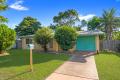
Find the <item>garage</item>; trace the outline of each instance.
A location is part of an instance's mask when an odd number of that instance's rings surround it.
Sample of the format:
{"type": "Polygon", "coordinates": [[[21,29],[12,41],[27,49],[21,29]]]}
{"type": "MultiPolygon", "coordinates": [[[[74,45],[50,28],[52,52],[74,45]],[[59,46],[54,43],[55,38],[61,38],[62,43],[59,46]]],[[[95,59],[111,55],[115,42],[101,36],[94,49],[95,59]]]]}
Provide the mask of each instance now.
{"type": "Polygon", "coordinates": [[[77,51],[96,51],[96,40],[95,36],[79,36],[77,39],[76,47],[77,51]]]}

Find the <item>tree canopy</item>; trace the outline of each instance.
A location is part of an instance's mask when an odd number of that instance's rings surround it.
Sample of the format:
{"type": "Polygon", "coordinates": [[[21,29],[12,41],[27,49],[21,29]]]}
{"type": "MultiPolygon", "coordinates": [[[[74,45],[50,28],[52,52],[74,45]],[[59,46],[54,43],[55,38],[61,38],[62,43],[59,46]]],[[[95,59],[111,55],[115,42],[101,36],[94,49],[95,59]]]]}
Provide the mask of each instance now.
{"type": "Polygon", "coordinates": [[[96,17],[94,17],[90,20],[88,22],[87,27],[88,25],[88,30],[100,30],[101,28],[101,19],[95,16],[96,17]]]}
{"type": "Polygon", "coordinates": [[[0,0],[0,11],[3,11],[7,9],[8,7],[6,3],[6,0],[0,0]]]}
{"type": "Polygon", "coordinates": [[[26,35],[31,35],[35,34],[36,31],[40,28],[41,28],[41,23],[39,21],[38,22],[36,18],[33,18],[29,16],[27,17],[25,17],[21,23],[17,26],[16,27],[15,29],[17,33],[17,35],[21,36],[26,35]]]}
{"type": "Polygon", "coordinates": [[[6,50],[10,48],[11,48],[11,47],[14,43],[16,39],[16,35],[15,31],[9,28],[8,27],[7,25],[3,24],[1,24],[0,27],[0,53],[4,50],[6,50]]]}
{"type": "Polygon", "coordinates": [[[103,13],[101,20],[102,18],[102,26],[104,27],[104,31],[106,34],[106,36],[107,40],[111,40],[112,38],[112,34],[113,30],[119,27],[120,27],[119,23],[120,23],[119,17],[118,19],[115,15],[116,14],[116,10],[113,8],[109,10],[104,10],[103,13]]]}
{"type": "Polygon", "coordinates": [[[78,12],[76,10],[72,9],[68,10],[67,10],[63,12],[59,12],[57,16],[54,16],[53,21],[57,26],[61,26],[65,25],[70,26],[74,26],[76,21],[80,21],[79,20],[78,12]]]}
{"type": "Polygon", "coordinates": [[[47,44],[52,40],[53,36],[53,30],[49,28],[43,27],[42,29],[38,29],[38,30],[35,34],[35,35],[34,39],[36,43],[40,44],[44,49],[44,51],[47,51],[47,44]]]}
{"type": "Polygon", "coordinates": [[[71,27],[67,26],[63,26],[58,28],[57,29],[55,33],[55,38],[59,45],[60,45],[61,49],[65,50],[66,51],[72,48],[73,48],[75,40],[77,39],[77,34],[75,29],[71,27]]]}

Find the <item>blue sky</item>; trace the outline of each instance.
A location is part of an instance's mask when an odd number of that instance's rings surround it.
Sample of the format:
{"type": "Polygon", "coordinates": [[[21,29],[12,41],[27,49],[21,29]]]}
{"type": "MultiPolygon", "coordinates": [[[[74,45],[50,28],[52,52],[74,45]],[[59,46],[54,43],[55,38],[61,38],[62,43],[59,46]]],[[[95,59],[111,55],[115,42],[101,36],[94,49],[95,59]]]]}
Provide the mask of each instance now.
{"type": "Polygon", "coordinates": [[[0,14],[1,15],[2,15],[8,18],[9,20],[8,25],[12,28],[14,28],[14,26],[19,24],[25,16],[31,16],[36,18],[41,22],[43,26],[47,26],[51,23],[53,22],[52,19],[55,15],[56,15],[61,11],[63,11],[69,9],[76,9],[78,11],[80,19],[85,19],[87,20],[96,15],[97,16],[101,16],[102,12],[104,9],[108,9],[113,8],[113,7],[117,9],[117,13],[119,13],[120,15],[120,0],[8,0],[7,2],[9,6],[9,9],[8,10],[1,13],[0,14]]]}

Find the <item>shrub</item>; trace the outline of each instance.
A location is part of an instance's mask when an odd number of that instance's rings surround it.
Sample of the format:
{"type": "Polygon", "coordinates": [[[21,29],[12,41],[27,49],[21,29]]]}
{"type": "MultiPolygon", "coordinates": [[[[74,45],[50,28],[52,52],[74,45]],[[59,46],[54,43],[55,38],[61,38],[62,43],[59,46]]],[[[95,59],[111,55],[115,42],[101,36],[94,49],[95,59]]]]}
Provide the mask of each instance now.
{"type": "Polygon", "coordinates": [[[62,50],[66,51],[70,49],[73,48],[74,45],[73,45],[77,38],[77,34],[75,29],[71,27],[67,26],[63,26],[61,27],[60,27],[56,30],[55,34],[55,38],[59,45],[60,45],[61,49],[64,49],[62,50]]]}
{"type": "Polygon", "coordinates": [[[40,44],[44,49],[44,51],[47,51],[47,45],[51,40],[53,37],[53,33],[52,29],[46,28],[41,28],[43,29],[38,29],[38,30],[35,35],[34,39],[36,43],[40,44]]]}
{"type": "Polygon", "coordinates": [[[11,47],[14,43],[16,38],[16,34],[15,31],[9,28],[7,28],[9,27],[4,24],[0,24],[0,52],[1,54],[3,50],[4,51],[11,48],[11,47]]]}

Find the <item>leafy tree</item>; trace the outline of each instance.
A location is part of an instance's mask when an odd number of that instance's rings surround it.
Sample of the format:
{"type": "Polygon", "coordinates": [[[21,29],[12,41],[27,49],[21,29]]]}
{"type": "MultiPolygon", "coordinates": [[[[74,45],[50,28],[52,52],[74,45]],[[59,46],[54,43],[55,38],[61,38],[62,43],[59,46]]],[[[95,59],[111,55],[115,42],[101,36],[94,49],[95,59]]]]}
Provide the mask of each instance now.
{"type": "Polygon", "coordinates": [[[1,24],[0,27],[0,53],[1,55],[2,51],[9,49],[14,43],[16,38],[16,34],[15,31],[9,28],[7,28],[9,27],[4,24],[1,24]]]}
{"type": "MultiPolygon", "coordinates": [[[[0,11],[3,11],[7,9],[6,0],[0,0],[0,11]]],[[[0,24],[2,24],[9,21],[8,20],[8,19],[3,16],[0,16],[0,24]]]]}
{"type": "Polygon", "coordinates": [[[16,27],[15,29],[17,33],[17,35],[21,36],[26,35],[31,35],[35,34],[36,31],[40,28],[41,28],[41,24],[38,20],[37,22],[37,19],[33,18],[28,16],[29,17],[25,17],[21,23],[17,26],[16,27]]]}
{"type": "Polygon", "coordinates": [[[73,48],[75,40],[77,39],[77,34],[75,29],[71,27],[67,26],[61,26],[63,27],[59,27],[56,31],[55,34],[55,38],[59,45],[60,45],[61,49],[65,50],[66,51],[72,48],[73,48]]]}
{"type": "Polygon", "coordinates": [[[73,9],[69,10],[63,12],[59,12],[57,16],[54,16],[53,21],[55,23],[59,26],[67,25],[68,26],[74,26],[76,21],[79,21],[79,19],[77,11],[73,9]]]}
{"type": "Polygon", "coordinates": [[[0,11],[2,11],[6,10],[8,6],[6,4],[6,0],[0,0],[0,11]]]}
{"type": "Polygon", "coordinates": [[[51,40],[53,37],[53,30],[49,28],[41,28],[43,29],[38,29],[38,30],[35,34],[34,41],[35,39],[36,43],[40,44],[44,49],[44,51],[47,51],[47,45],[51,40]]]}
{"type": "Polygon", "coordinates": [[[96,17],[94,17],[90,20],[88,22],[87,27],[88,25],[88,30],[100,30],[101,28],[101,19],[95,16],[96,17]]]}
{"type": "Polygon", "coordinates": [[[104,27],[106,35],[107,40],[111,40],[112,38],[112,34],[113,30],[119,27],[120,27],[119,25],[120,21],[119,19],[118,21],[118,17],[117,19],[115,15],[116,11],[116,10],[112,8],[113,9],[108,10],[104,10],[102,17],[102,24],[104,27]]]}
{"type": "Polygon", "coordinates": [[[76,25],[78,26],[73,26],[74,29],[75,27],[76,31],[81,31],[81,25],[76,25]]]}
{"type": "Polygon", "coordinates": [[[88,23],[86,20],[82,20],[81,23],[81,27],[86,27],[88,23]]]}
{"type": "Polygon", "coordinates": [[[112,39],[115,40],[120,40],[120,31],[116,31],[118,32],[113,32],[112,39]]]}
{"type": "Polygon", "coordinates": [[[8,19],[2,16],[0,16],[0,24],[2,24],[8,22],[8,19]]]}
{"type": "Polygon", "coordinates": [[[55,30],[56,30],[57,26],[58,25],[50,24],[49,28],[55,30]]]}

